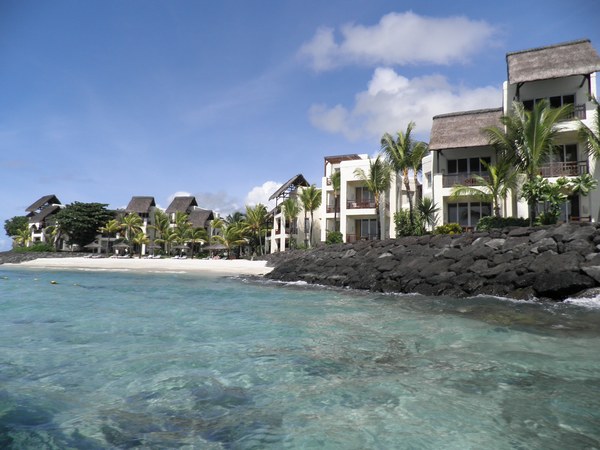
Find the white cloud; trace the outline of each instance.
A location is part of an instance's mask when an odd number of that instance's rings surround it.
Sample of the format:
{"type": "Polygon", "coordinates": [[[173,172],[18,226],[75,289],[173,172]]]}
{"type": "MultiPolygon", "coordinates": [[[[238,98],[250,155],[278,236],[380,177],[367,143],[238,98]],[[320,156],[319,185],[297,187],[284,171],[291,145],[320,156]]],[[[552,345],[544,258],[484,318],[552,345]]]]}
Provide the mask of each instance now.
{"type": "Polygon", "coordinates": [[[492,44],[492,39],[496,34],[496,29],[484,21],[471,20],[467,17],[459,16],[440,18],[421,16],[410,11],[402,13],[390,13],[382,17],[377,25],[369,26],[348,23],[340,28],[341,40],[336,42],[334,28],[319,28],[312,39],[301,47],[299,52],[300,56],[307,59],[314,70],[319,71],[330,70],[339,66],[351,64],[372,65],[447,64],[467,61],[471,55],[492,44]]]}
{"type": "Polygon", "coordinates": [[[269,197],[279,188],[281,187],[283,183],[274,181],[267,181],[260,186],[253,187],[248,193],[245,199],[245,205],[254,206],[260,203],[264,205],[269,209],[273,208],[275,205],[273,201],[269,201],[269,197]]]}
{"type": "Polygon", "coordinates": [[[433,115],[474,109],[500,107],[502,96],[502,89],[490,86],[474,88],[450,84],[443,75],[428,75],[409,79],[388,68],[376,68],[366,90],[356,94],[354,106],[350,109],[337,105],[329,108],[324,105],[313,105],[309,110],[309,119],[314,126],[327,132],[344,135],[348,139],[380,137],[385,132],[395,133],[406,128],[407,124],[413,120],[416,124],[416,133],[424,140],[429,133],[433,115]]]}
{"type": "Polygon", "coordinates": [[[212,210],[218,213],[223,217],[227,216],[227,215],[237,211],[243,211],[244,209],[243,205],[240,205],[239,199],[230,196],[224,191],[220,191],[216,192],[203,192],[195,194],[198,205],[202,208],[212,210]]]}

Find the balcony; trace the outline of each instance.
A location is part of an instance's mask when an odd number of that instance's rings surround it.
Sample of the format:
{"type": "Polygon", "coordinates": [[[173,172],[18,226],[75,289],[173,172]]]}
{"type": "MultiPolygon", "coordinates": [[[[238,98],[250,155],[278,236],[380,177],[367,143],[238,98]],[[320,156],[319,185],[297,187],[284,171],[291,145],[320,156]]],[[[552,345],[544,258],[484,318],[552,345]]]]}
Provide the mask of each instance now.
{"type": "Polygon", "coordinates": [[[578,176],[589,172],[588,161],[575,161],[573,162],[553,162],[545,164],[541,167],[541,174],[544,178],[578,176]]]}
{"type": "Polygon", "coordinates": [[[375,202],[374,200],[370,201],[366,201],[348,200],[347,203],[347,209],[362,209],[375,208],[375,202]]]}
{"type": "Polygon", "coordinates": [[[580,104],[578,105],[573,105],[573,111],[564,119],[567,120],[571,120],[576,119],[585,120],[586,118],[586,105],[584,104],[580,104]]]}
{"type": "Polygon", "coordinates": [[[339,201],[336,209],[335,204],[327,204],[326,207],[326,212],[329,213],[340,212],[340,208],[339,201]]]}
{"type": "Polygon", "coordinates": [[[478,175],[488,180],[488,172],[472,173],[459,173],[443,175],[442,185],[444,188],[451,187],[456,185],[471,186],[477,186],[482,184],[473,176],[478,175]]]}

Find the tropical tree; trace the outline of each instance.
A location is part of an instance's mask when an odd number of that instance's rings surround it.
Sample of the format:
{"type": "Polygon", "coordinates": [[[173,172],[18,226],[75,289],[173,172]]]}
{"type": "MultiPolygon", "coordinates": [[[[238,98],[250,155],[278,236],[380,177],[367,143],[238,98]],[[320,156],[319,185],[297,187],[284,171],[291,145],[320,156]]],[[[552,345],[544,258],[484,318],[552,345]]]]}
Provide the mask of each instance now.
{"type": "Polygon", "coordinates": [[[223,228],[224,228],[226,224],[224,220],[222,218],[218,217],[210,221],[210,233],[211,237],[220,233],[223,228]]]}
{"type": "Polygon", "coordinates": [[[111,219],[102,227],[100,227],[98,231],[103,235],[107,234],[106,235],[108,239],[107,242],[107,247],[106,249],[107,255],[110,251],[110,242],[111,238],[115,236],[117,232],[119,232],[122,228],[122,224],[115,219],[111,219]]]}
{"type": "Polygon", "coordinates": [[[423,222],[423,226],[424,230],[428,225],[432,230],[438,221],[438,217],[439,207],[435,203],[432,198],[426,197],[421,199],[417,205],[417,210],[423,222]]]}
{"type": "Polygon", "coordinates": [[[268,218],[268,213],[265,205],[259,203],[253,207],[246,205],[246,226],[249,234],[254,238],[258,240],[258,244],[261,254],[264,254],[264,249],[262,245],[262,234],[266,229],[268,218]]]}
{"type": "Polygon", "coordinates": [[[163,250],[166,254],[167,251],[166,246],[167,245],[165,240],[161,239],[164,236],[168,235],[170,232],[170,221],[168,215],[164,212],[156,208],[154,215],[154,225],[152,225],[148,228],[155,230],[155,242],[158,244],[164,244],[163,250]]]}
{"type": "Polygon", "coordinates": [[[592,98],[591,100],[596,106],[595,116],[591,128],[586,126],[583,122],[580,122],[579,137],[585,144],[586,151],[595,161],[600,161],[600,104],[596,98],[592,98]]]}
{"type": "Polygon", "coordinates": [[[375,160],[371,159],[369,162],[370,167],[368,173],[365,173],[363,169],[359,168],[355,169],[354,173],[365,185],[373,194],[375,202],[375,207],[379,214],[377,222],[377,227],[378,239],[382,240],[382,230],[384,222],[384,211],[382,197],[385,197],[385,192],[389,190],[391,184],[392,166],[378,154],[375,160]]]}
{"type": "Polygon", "coordinates": [[[338,170],[334,171],[331,177],[331,183],[333,188],[334,196],[334,231],[338,231],[337,218],[337,214],[339,207],[339,198],[341,187],[341,172],[338,170]]]}
{"type": "MultiPolygon", "coordinates": [[[[286,223],[290,223],[290,234],[292,235],[297,234],[297,219],[300,213],[301,208],[296,198],[294,197],[290,197],[283,201],[281,204],[282,211],[285,218],[286,223]]],[[[294,247],[297,239],[292,239],[292,236],[290,236],[290,246],[294,247]]]]}
{"type": "Polygon", "coordinates": [[[46,241],[51,243],[55,250],[59,250],[59,244],[64,233],[59,223],[55,220],[51,219],[48,224],[43,230],[44,236],[46,241]]]}
{"type": "MultiPolygon", "coordinates": [[[[513,102],[513,113],[501,117],[501,122],[505,128],[489,127],[485,129],[488,135],[491,144],[500,151],[500,156],[509,160],[526,178],[529,183],[535,183],[535,178],[539,175],[541,167],[555,150],[555,142],[558,132],[556,125],[562,120],[567,118],[572,110],[572,105],[566,105],[559,108],[550,108],[547,100],[541,100],[536,103],[531,111],[526,110],[521,102],[513,102]]],[[[530,225],[535,222],[537,207],[540,198],[536,196],[537,189],[530,189],[524,198],[528,201],[529,209],[530,225]]]]}
{"type": "Polygon", "coordinates": [[[456,199],[462,196],[471,196],[480,201],[492,203],[494,213],[496,217],[501,217],[501,210],[500,203],[501,199],[506,198],[510,191],[516,190],[518,183],[518,174],[515,168],[509,161],[504,159],[493,165],[481,160],[480,161],[488,173],[486,177],[476,174],[471,174],[471,178],[475,181],[472,185],[464,185],[458,184],[452,187],[451,198],[456,199]]]}
{"type": "Polygon", "coordinates": [[[18,229],[15,235],[11,236],[16,244],[23,247],[26,247],[31,240],[31,233],[28,227],[26,225],[24,228],[18,229]]]}
{"type": "Polygon", "coordinates": [[[121,226],[125,233],[125,239],[129,242],[131,242],[134,236],[138,233],[142,231],[143,221],[141,217],[136,213],[132,212],[124,216],[121,220],[121,226]]]}
{"type": "Polygon", "coordinates": [[[217,242],[222,244],[226,246],[229,254],[231,254],[231,251],[235,248],[246,244],[248,242],[244,237],[244,227],[242,223],[236,223],[231,225],[225,226],[221,229],[221,234],[212,237],[213,242],[217,242]]]}
{"type": "Polygon", "coordinates": [[[193,226],[191,222],[189,222],[189,215],[181,211],[177,211],[175,215],[175,225],[174,230],[176,237],[176,242],[181,245],[185,244],[189,239],[190,233],[192,232],[193,226]]]}
{"type": "Polygon", "coordinates": [[[139,247],[140,250],[137,257],[141,258],[142,254],[142,253],[141,249],[143,245],[147,245],[150,242],[148,237],[143,231],[139,231],[133,236],[132,241],[133,244],[139,247]]]}
{"type": "Polygon", "coordinates": [[[94,240],[98,229],[114,217],[113,212],[109,211],[106,204],[73,202],[60,210],[54,217],[64,234],[68,236],[69,243],[78,245],[82,247],[94,240]]]}
{"type": "Polygon", "coordinates": [[[29,219],[25,216],[15,216],[10,219],[5,220],[4,224],[4,228],[7,236],[11,237],[17,235],[18,232],[25,227],[28,227],[29,219]]]}
{"type": "Polygon", "coordinates": [[[160,245],[162,244],[164,247],[164,251],[167,255],[170,253],[172,244],[177,241],[178,235],[174,228],[168,228],[161,233],[159,237],[155,239],[155,242],[160,245]]]}
{"type": "Polygon", "coordinates": [[[208,234],[205,229],[201,227],[196,227],[198,228],[193,228],[189,231],[188,236],[189,240],[191,244],[191,256],[193,259],[194,252],[194,248],[196,243],[205,244],[208,240],[208,234]]]}
{"type": "Polygon", "coordinates": [[[312,248],[314,216],[314,211],[318,209],[322,202],[322,194],[321,189],[317,188],[313,183],[312,185],[305,188],[301,191],[300,195],[300,199],[303,208],[305,212],[305,223],[307,211],[310,215],[309,236],[308,243],[312,248]]]}
{"type": "MultiPolygon", "coordinates": [[[[428,152],[427,144],[423,142],[412,140],[412,132],[416,124],[412,121],[408,124],[405,132],[398,131],[395,139],[389,133],[385,133],[381,139],[381,149],[392,168],[398,178],[402,177],[402,179],[409,203],[409,211],[411,223],[413,223],[413,200],[411,193],[409,175],[409,170],[413,171],[415,186],[416,187],[418,173],[421,169],[422,159],[428,152]]],[[[400,210],[401,192],[401,185],[396,184],[396,209],[400,210]]]]}
{"type": "Polygon", "coordinates": [[[238,211],[237,211],[232,214],[229,214],[225,219],[226,224],[231,225],[229,224],[242,222],[244,221],[246,217],[245,216],[242,212],[238,211]]]}

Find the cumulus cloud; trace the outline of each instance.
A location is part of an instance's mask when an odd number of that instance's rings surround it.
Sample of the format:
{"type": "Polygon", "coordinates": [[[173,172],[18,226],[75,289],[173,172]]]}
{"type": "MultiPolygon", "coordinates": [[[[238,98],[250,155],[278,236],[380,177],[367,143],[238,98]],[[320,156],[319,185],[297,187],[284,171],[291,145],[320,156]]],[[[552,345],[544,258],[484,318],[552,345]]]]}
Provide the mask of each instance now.
{"type": "Polygon", "coordinates": [[[224,217],[237,211],[244,211],[244,205],[240,205],[239,199],[232,197],[224,191],[219,191],[217,192],[200,192],[195,195],[197,202],[201,208],[213,210],[223,217],[224,217]]]}
{"type": "Polygon", "coordinates": [[[451,85],[443,75],[429,75],[408,79],[390,68],[378,68],[374,72],[366,90],[357,94],[353,107],[349,108],[339,105],[328,107],[322,104],[313,105],[309,110],[309,119],[313,126],[333,134],[341,134],[350,140],[365,138],[379,137],[386,132],[394,133],[405,128],[410,121],[416,122],[416,133],[424,140],[430,131],[433,116],[438,114],[475,109],[499,107],[502,93],[500,88],[491,86],[471,88],[460,85],[451,85]]]}
{"type": "Polygon", "coordinates": [[[273,201],[269,201],[269,197],[284,183],[273,181],[267,181],[259,186],[254,187],[250,190],[246,196],[245,201],[245,205],[254,206],[260,203],[264,205],[269,209],[273,208],[275,205],[273,201]]]}
{"type": "Polygon", "coordinates": [[[416,64],[432,64],[445,65],[457,62],[466,62],[474,54],[492,44],[492,38],[497,34],[496,29],[484,21],[471,20],[462,16],[440,18],[421,16],[410,11],[402,13],[390,13],[382,17],[377,25],[369,26],[354,24],[346,24],[339,29],[340,40],[336,41],[335,29],[323,27],[317,30],[312,39],[304,44],[299,51],[299,55],[308,61],[311,67],[317,71],[324,71],[351,64],[372,65],[385,65],[390,66],[416,64]]]}

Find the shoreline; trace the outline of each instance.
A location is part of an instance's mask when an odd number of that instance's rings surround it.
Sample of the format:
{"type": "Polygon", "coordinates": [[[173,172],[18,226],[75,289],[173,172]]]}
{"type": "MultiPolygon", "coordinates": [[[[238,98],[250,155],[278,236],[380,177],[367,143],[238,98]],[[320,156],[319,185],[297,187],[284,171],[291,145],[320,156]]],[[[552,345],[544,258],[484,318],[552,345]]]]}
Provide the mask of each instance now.
{"type": "Polygon", "coordinates": [[[158,272],[171,273],[183,273],[226,276],[263,276],[272,271],[274,267],[267,267],[267,261],[231,260],[175,259],[168,258],[162,259],[149,259],[129,258],[125,259],[111,258],[96,258],[72,257],[70,258],[43,258],[17,263],[5,263],[0,267],[51,269],[114,271],[126,271],[154,273],[158,272]]]}

